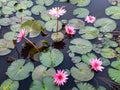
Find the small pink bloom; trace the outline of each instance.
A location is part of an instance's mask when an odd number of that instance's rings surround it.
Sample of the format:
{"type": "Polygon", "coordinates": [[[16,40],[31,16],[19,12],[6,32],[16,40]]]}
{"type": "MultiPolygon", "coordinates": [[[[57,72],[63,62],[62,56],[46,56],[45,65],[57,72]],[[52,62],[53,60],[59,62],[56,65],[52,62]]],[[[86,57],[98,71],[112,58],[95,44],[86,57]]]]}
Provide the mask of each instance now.
{"type": "Polygon", "coordinates": [[[98,37],[99,42],[100,41],[104,39],[102,37],[98,37]]]}
{"type": "Polygon", "coordinates": [[[77,32],[74,30],[74,27],[67,25],[66,24],[65,29],[67,34],[73,35],[77,32]]]}
{"type": "Polygon", "coordinates": [[[27,32],[25,29],[22,29],[19,33],[17,37],[17,42],[20,42],[25,36],[27,32]]]}
{"type": "Polygon", "coordinates": [[[66,77],[68,76],[67,72],[66,72],[63,70],[57,70],[57,72],[54,76],[54,82],[59,86],[60,85],[64,85],[64,83],[66,83],[68,78],[66,77]]]}
{"type": "Polygon", "coordinates": [[[59,8],[61,7],[57,7],[53,8],[49,10],[49,14],[58,18],[66,13],[66,10],[62,8],[64,7],[59,8]]]}
{"type": "Polygon", "coordinates": [[[101,70],[105,68],[100,65],[102,65],[102,61],[101,60],[96,58],[97,59],[91,59],[90,62],[91,68],[96,71],[103,71],[101,70]]]}
{"type": "Polygon", "coordinates": [[[97,17],[91,16],[87,16],[85,19],[85,20],[87,23],[91,23],[95,22],[96,18],[97,17]]]}

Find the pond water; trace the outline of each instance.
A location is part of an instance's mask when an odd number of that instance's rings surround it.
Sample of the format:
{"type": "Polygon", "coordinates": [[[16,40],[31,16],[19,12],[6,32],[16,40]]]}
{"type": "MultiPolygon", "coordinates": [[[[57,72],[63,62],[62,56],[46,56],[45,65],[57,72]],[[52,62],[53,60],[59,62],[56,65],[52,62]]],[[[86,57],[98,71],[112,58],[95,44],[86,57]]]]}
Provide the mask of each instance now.
{"type": "MultiPolygon", "coordinates": [[[[71,38],[66,38],[62,41],[64,42],[55,43],[50,39],[51,33],[46,31],[47,34],[48,32],[48,35],[43,37],[44,36],[40,35],[39,36],[34,38],[30,38],[31,41],[38,44],[39,41],[43,39],[48,40],[48,41],[50,44],[52,46],[59,49],[64,55],[64,59],[62,63],[58,66],[54,68],[57,70],[58,69],[69,69],[74,66],[74,64],[69,56],[67,52],[69,49],[69,45],[71,40],[75,38],[80,37],[80,35],[78,34],[74,34],[76,35],[71,38]]],[[[16,59],[21,58],[23,58],[23,56],[21,56],[21,51],[23,47],[24,46],[22,46],[25,41],[26,40],[22,40],[21,42],[16,45],[17,50],[15,49],[9,54],[4,56],[0,56],[0,84],[3,84],[1,83],[9,77],[4,73],[7,71],[8,65],[9,67],[11,63],[8,63],[7,60],[8,58],[13,57],[16,59]]],[[[102,18],[106,17],[110,18],[106,15],[105,14],[105,9],[112,5],[107,1],[109,0],[91,0],[91,2],[88,6],[84,7],[86,8],[90,11],[90,15],[92,15],[96,17],[97,18],[102,18]]],[[[89,83],[95,87],[102,86],[106,87],[106,90],[119,90],[118,88],[116,89],[111,88],[106,82],[108,79],[111,83],[111,80],[108,75],[108,68],[112,66],[106,66],[103,72],[95,72],[95,75],[93,79],[88,82],[89,83]]],[[[67,11],[67,13],[61,17],[60,16],[60,20],[65,19],[69,19],[76,18],[73,14],[73,10],[78,7],[75,5],[70,4],[68,0],[68,2],[61,3],[59,2],[55,2],[52,6],[46,7],[49,9],[56,6],[65,6],[65,8],[67,11]]],[[[19,81],[19,89],[17,90],[29,90],[30,85],[32,81],[32,79],[31,74],[29,77],[24,80],[19,81]]],[[[74,79],[70,74],[68,81],[65,85],[60,87],[60,90],[72,90],[73,87],[77,85],[74,83],[74,79]]],[[[3,36],[6,32],[10,31],[10,27],[8,26],[1,26],[0,34],[0,38],[3,38],[3,36]]],[[[120,26],[120,20],[113,20],[117,22],[117,26],[116,30],[119,30],[120,26]]],[[[31,16],[33,16],[35,20],[41,20],[39,14],[38,16],[34,15],[31,16]]],[[[40,65],[40,63],[38,62],[31,62],[36,66],[40,65]]],[[[29,56],[26,61],[27,62],[29,62],[30,61],[29,56]]],[[[97,42],[96,40],[92,40],[90,41],[98,43],[97,42]]],[[[86,22],[86,25],[93,25],[91,24],[87,24],[86,22]]],[[[114,59],[111,59],[111,63],[113,61],[114,59]]],[[[100,57],[99,53],[98,55],[97,53],[98,57],[100,57]]],[[[3,16],[0,17],[1,19],[3,16]]],[[[84,20],[83,18],[82,20],[84,20]]],[[[35,4],[35,1],[34,2],[35,4]]]]}

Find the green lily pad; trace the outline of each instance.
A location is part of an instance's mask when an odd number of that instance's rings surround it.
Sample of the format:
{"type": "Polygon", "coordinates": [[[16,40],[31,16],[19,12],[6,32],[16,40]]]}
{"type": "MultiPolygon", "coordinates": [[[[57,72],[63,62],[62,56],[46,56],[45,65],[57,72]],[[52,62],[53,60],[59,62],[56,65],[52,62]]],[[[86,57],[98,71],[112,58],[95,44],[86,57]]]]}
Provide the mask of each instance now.
{"type": "Polygon", "coordinates": [[[6,7],[2,8],[2,13],[8,15],[13,14],[14,10],[15,11],[13,7],[5,6],[6,7]]]}
{"type": "Polygon", "coordinates": [[[8,41],[4,39],[0,39],[0,56],[6,55],[10,53],[12,50],[10,49],[14,49],[15,46],[14,45],[12,41],[8,41]]]}
{"type": "Polygon", "coordinates": [[[30,90],[60,90],[60,88],[56,85],[55,85],[52,77],[48,76],[46,77],[44,77],[42,81],[36,80],[33,81],[30,87],[30,90]]]}
{"type": "Polygon", "coordinates": [[[106,58],[102,57],[100,58],[102,62],[103,67],[104,66],[106,66],[110,65],[110,60],[106,58]]]}
{"type": "Polygon", "coordinates": [[[109,68],[108,73],[111,79],[118,83],[120,83],[120,61],[113,61],[111,64],[112,68],[109,68]]]}
{"type": "Polygon", "coordinates": [[[38,20],[28,20],[22,24],[21,27],[22,28],[26,28],[26,31],[27,29],[30,34],[29,36],[31,37],[35,37],[39,35],[41,31],[44,31],[44,27],[42,26],[38,20]]]}
{"type": "Polygon", "coordinates": [[[63,2],[67,2],[67,0],[54,0],[56,1],[63,2]]]}
{"type": "Polygon", "coordinates": [[[40,5],[50,6],[51,5],[54,3],[54,0],[36,0],[36,3],[40,5]]]}
{"type": "Polygon", "coordinates": [[[64,57],[62,52],[61,52],[57,49],[50,49],[50,50],[46,52],[42,52],[39,57],[40,61],[44,66],[49,67],[55,67],[62,63],[64,57]]]}
{"type": "Polygon", "coordinates": [[[88,54],[82,55],[82,61],[87,64],[89,65],[90,64],[90,60],[94,58],[97,58],[95,54],[91,53],[86,53],[88,54]]]}
{"type": "Polygon", "coordinates": [[[69,1],[73,4],[77,4],[77,6],[83,7],[89,5],[89,2],[90,4],[91,0],[71,0],[69,1]]]}
{"type": "Polygon", "coordinates": [[[1,83],[0,90],[18,90],[19,85],[18,81],[13,81],[9,79],[5,80],[2,84],[1,83]]]}
{"type": "Polygon", "coordinates": [[[108,7],[105,11],[106,15],[107,15],[114,19],[120,19],[120,13],[119,9],[120,11],[120,6],[112,6],[108,7]]]}
{"type": "MultiPolygon", "coordinates": [[[[50,31],[56,32],[56,23],[57,25],[56,20],[49,20],[51,21],[47,21],[45,24],[45,26],[46,30],[52,32],[50,31]]],[[[62,24],[59,20],[58,23],[58,30],[62,29],[62,24]]]]}
{"type": "MultiPolygon", "coordinates": [[[[79,81],[87,81],[91,80],[94,76],[94,72],[92,72],[90,68],[87,64],[83,63],[79,63],[74,65],[77,67],[72,67],[70,71],[73,78],[74,78],[79,81]]],[[[86,90],[85,88],[84,90],[86,90]]],[[[81,90],[81,89],[80,88],[80,90],[81,90]]]]}
{"type": "Polygon", "coordinates": [[[5,26],[6,26],[10,25],[11,21],[9,18],[1,18],[0,21],[0,25],[5,26]]]}
{"type": "Polygon", "coordinates": [[[30,11],[29,10],[25,10],[21,12],[17,11],[19,12],[16,12],[16,16],[19,18],[27,16],[31,16],[32,15],[30,11]]]}
{"type": "Polygon", "coordinates": [[[25,64],[25,60],[23,59],[19,59],[15,61],[8,67],[7,71],[7,75],[8,75],[10,79],[15,80],[22,80],[28,77],[29,77],[31,71],[32,72],[34,69],[34,65],[30,62],[29,62],[25,64]]]}
{"type": "MultiPolygon", "coordinates": [[[[78,83],[77,86],[79,89],[74,89],[77,90],[96,90],[95,87],[94,88],[91,84],[87,83],[78,83]]],[[[73,88],[72,90],[74,90],[73,88]]]]}
{"type": "Polygon", "coordinates": [[[24,5],[28,8],[29,8],[33,5],[33,1],[28,0],[30,1],[25,0],[20,3],[24,5]]]}
{"type": "Polygon", "coordinates": [[[85,54],[91,51],[92,50],[92,46],[91,42],[90,42],[87,40],[80,38],[75,38],[77,39],[73,39],[70,43],[72,44],[69,46],[70,51],[80,54],[85,54]]]}
{"type": "Polygon", "coordinates": [[[22,29],[20,27],[22,26],[19,24],[14,24],[16,25],[11,25],[10,28],[13,32],[18,32],[22,29]]]}
{"type": "Polygon", "coordinates": [[[13,8],[15,4],[16,3],[18,2],[14,0],[13,1],[9,1],[7,4],[7,6],[12,7],[13,8]]]}
{"type": "Polygon", "coordinates": [[[89,15],[89,10],[85,8],[78,8],[73,11],[73,15],[76,15],[77,18],[84,18],[89,15]]]}
{"type": "Polygon", "coordinates": [[[109,3],[113,5],[118,5],[119,7],[120,3],[120,0],[108,0],[109,3]]]}
{"type": "Polygon", "coordinates": [[[109,48],[104,48],[100,51],[102,52],[100,53],[103,57],[108,58],[112,58],[116,57],[116,53],[113,49],[109,48]]]}
{"type": "Polygon", "coordinates": [[[94,24],[95,27],[100,28],[98,29],[102,32],[112,32],[114,29],[115,31],[115,29],[117,26],[115,21],[111,19],[107,18],[100,18],[102,19],[97,19],[94,24]]]}
{"type": "Polygon", "coordinates": [[[114,50],[118,51],[116,52],[120,54],[120,47],[118,47],[114,50]]]}
{"type": "Polygon", "coordinates": [[[97,28],[90,26],[86,26],[84,27],[79,30],[79,34],[83,34],[80,36],[85,39],[94,39],[99,36],[99,30],[97,28]]]}
{"type": "Polygon", "coordinates": [[[36,15],[38,15],[44,11],[46,11],[46,7],[40,5],[36,5],[32,7],[31,12],[36,15]]]}
{"type": "Polygon", "coordinates": [[[76,29],[80,29],[84,27],[85,26],[85,22],[79,19],[70,19],[68,22],[69,25],[74,27],[76,29]]]}
{"type": "Polygon", "coordinates": [[[40,65],[36,67],[32,74],[32,79],[35,80],[43,80],[41,79],[45,76],[49,76],[53,77],[56,73],[55,69],[54,68],[46,69],[48,68],[42,65],[40,65]]]}
{"type": "Polygon", "coordinates": [[[4,34],[4,39],[12,41],[12,40],[16,40],[17,34],[18,33],[14,32],[11,31],[4,34]]]}
{"type": "Polygon", "coordinates": [[[103,86],[100,86],[96,89],[99,90],[105,90],[107,89],[103,86]]]}
{"type": "Polygon", "coordinates": [[[79,56],[73,56],[75,57],[71,57],[73,58],[71,59],[73,63],[79,63],[81,61],[81,57],[79,56]]]}

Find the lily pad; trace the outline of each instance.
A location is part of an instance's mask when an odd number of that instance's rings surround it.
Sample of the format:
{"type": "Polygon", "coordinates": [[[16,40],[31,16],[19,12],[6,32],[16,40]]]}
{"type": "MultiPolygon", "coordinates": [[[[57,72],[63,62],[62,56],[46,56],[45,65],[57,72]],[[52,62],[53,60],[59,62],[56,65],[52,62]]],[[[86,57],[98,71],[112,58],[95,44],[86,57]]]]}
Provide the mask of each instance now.
{"type": "Polygon", "coordinates": [[[108,0],[109,3],[113,5],[118,5],[119,7],[120,3],[120,0],[108,0]]]}
{"type": "Polygon", "coordinates": [[[11,20],[8,18],[1,18],[0,21],[0,25],[5,26],[7,26],[11,24],[11,20]]]}
{"type": "Polygon", "coordinates": [[[118,47],[114,50],[118,51],[116,52],[120,54],[120,47],[118,47]]]}
{"type": "Polygon", "coordinates": [[[77,39],[73,39],[70,43],[72,44],[69,46],[70,51],[80,54],[85,54],[91,51],[92,50],[92,46],[91,42],[90,42],[87,40],[80,38],[75,38],[77,39]]]}
{"type": "MultiPolygon", "coordinates": [[[[51,32],[51,31],[55,32],[56,30],[56,20],[49,20],[51,21],[47,21],[45,24],[45,26],[46,30],[51,32]]],[[[58,23],[58,30],[62,29],[62,24],[59,20],[58,23]]]]}
{"type": "Polygon", "coordinates": [[[87,64],[89,65],[90,64],[90,60],[94,58],[97,58],[95,54],[91,53],[86,53],[88,54],[82,55],[82,61],[87,64]]]}
{"type": "MultiPolygon", "coordinates": [[[[78,83],[77,86],[79,89],[77,90],[96,90],[95,87],[94,88],[91,84],[87,83],[78,83]]],[[[72,90],[74,90],[73,88],[72,90]]]]}
{"type": "Polygon", "coordinates": [[[73,15],[76,15],[77,18],[84,18],[89,15],[89,10],[85,8],[78,8],[73,11],[73,15]]]}
{"type": "Polygon", "coordinates": [[[60,88],[56,85],[55,85],[52,77],[46,76],[48,77],[44,77],[42,81],[36,80],[33,81],[30,87],[30,90],[60,90],[60,88]]]}
{"type": "Polygon", "coordinates": [[[5,80],[2,84],[1,83],[0,90],[18,90],[19,85],[18,81],[13,81],[9,79],[5,80]]]}
{"type": "Polygon", "coordinates": [[[107,18],[100,18],[102,19],[97,19],[94,24],[95,27],[100,28],[98,29],[102,32],[112,32],[114,29],[115,31],[115,29],[117,26],[115,21],[111,19],[107,18]]]}
{"type": "Polygon", "coordinates": [[[24,5],[28,8],[29,8],[33,5],[33,1],[28,0],[30,1],[25,0],[20,3],[24,5]]]}
{"type": "Polygon", "coordinates": [[[77,6],[83,7],[89,5],[89,2],[90,4],[91,0],[71,0],[69,1],[73,4],[77,4],[77,6]]]}
{"type": "Polygon", "coordinates": [[[100,51],[102,52],[100,53],[103,57],[108,58],[112,58],[116,57],[116,53],[113,49],[109,48],[104,48],[100,51]]]}
{"type": "Polygon", "coordinates": [[[13,7],[5,6],[6,7],[2,8],[2,13],[6,15],[14,14],[12,13],[15,11],[13,7]]]}
{"type": "Polygon", "coordinates": [[[21,27],[22,28],[26,28],[26,31],[27,29],[30,34],[30,37],[35,37],[39,35],[41,31],[44,31],[44,27],[42,26],[38,20],[28,20],[22,24],[21,27]]]}
{"type": "Polygon", "coordinates": [[[105,11],[106,15],[107,15],[114,19],[120,19],[120,13],[119,9],[120,11],[120,6],[112,6],[108,7],[105,11]]]}
{"type": "Polygon", "coordinates": [[[108,73],[111,79],[118,83],[120,83],[120,61],[113,61],[111,64],[112,68],[109,68],[108,73]]]}
{"type": "Polygon", "coordinates": [[[19,18],[27,16],[31,16],[32,15],[30,11],[28,10],[23,10],[22,12],[18,12],[20,11],[16,12],[16,16],[19,18]]]}
{"type": "MultiPolygon", "coordinates": [[[[91,70],[89,66],[87,64],[83,63],[79,63],[74,65],[77,67],[72,67],[70,71],[73,78],[74,78],[79,81],[87,81],[91,80],[94,76],[94,72],[92,71],[91,70]]],[[[86,90],[85,88],[84,90],[86,90]]],[[[80,88],[80,90],[81,90],[81,89],[80,88]]]]}
{"type": "Polygon", "coordinates": [[[31,12],[36,15],[38,15],[44,11],[46,11],[46,7],[40,5],[36,5],[32,7],[31,12]]]}
{"type": "Polygon", "coordinates": [[[85,26],[85,22],[79,19],[70,19],[68,22],[69,25],[74,27],[76,29],[80,29],[84,27],[85,26]]]}
{"type": "Polygon", "coordinates": [[[103,67],[104,66],[106,66],[110,65],[110,60],[106,58],[102,57],[100,58],[102,62],[103,67]]]}
{"type": "Polygon", "coordinates": [[[102,86],[100,86],[96,89],[99,90],[106,90],[106,88],[102,86]]]}
{"type": "Polygon", "coordinates": [[[11,31],[4,34],[4,39],[12,41],[12,40],[16,40],[17,34],[18,33],[14,32],[11,31]]]}
{"type": "Polygon", "coordinates": [[[12,41],[9,41],[4,39],[0,39],[0,56],[9,54],[12,50],[10,49],[14,49],[14,45],[12,41]]]}
{"type": "Polygon", "coordinates": [[[10,79],[15,80],[22,80],[26,78],[30,75],[30,71],[31,73],[34,69],[34,65],[30,62],[29,62],[25,64],[25,60],[23,59],[19,59],[15,61],[8,67],[7,71],[7,75],[8,75],[10,79]]]}
{"type": "Polygon", "coordinates": [[[40,61],[44,66],[49,67],[55,67],[62,63],[64,57],[62,52],[61,52],[57,49],[50,49],[50,50],[46,52],[42,52],[39,57],[40,61]]]}
{"type": "Polygon", "coordinates": [[[54,3],[54,0],[36,0],[36,3],[40,5],[50,6],[51,5],[54,3]]]}
{"type": "Polygon", "coordinates": [[[40,65],[36,67],[32,74],[32,79],[35,80],[43,80],[41,79],[45,76],[49,76],[53,77],[54,76],[56,72],[54,68],[51,68],[47,70],[47,67],[43,66],[44,65],[40,65]]]}
{"type": "Polygon", "coordinates": [[[79,63],[81,61],[81,57],[79,56],[76,56],[72,57],[72,62],[75,63],[79,63]]]}
{"type": "Polygon", "coordinates": [[[79,34],[83,34],[80,36],[85,39],[94,39],[99,36],[99,30],[97,28],[90,26],[86,26],[84,27],[79,30],[79,34]]]}
{"type": "Polygon", "coordinates": [[[16,25],[11,25],[10,28],[13,32],[18,32],[22,29],[20,27],[22,26],[19,24],[14,24],[16,25]]]}

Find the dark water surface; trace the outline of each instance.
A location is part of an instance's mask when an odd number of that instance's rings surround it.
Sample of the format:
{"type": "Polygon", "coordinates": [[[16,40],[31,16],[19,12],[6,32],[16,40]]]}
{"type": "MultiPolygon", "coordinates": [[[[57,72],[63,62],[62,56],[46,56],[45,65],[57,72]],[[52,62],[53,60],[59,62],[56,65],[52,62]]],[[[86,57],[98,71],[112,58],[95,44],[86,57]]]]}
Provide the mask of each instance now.
{"type": "MultiPolygon", "coordinates": [[[[54,44],[53,43],[51,39],[50,40],[50,35],[46,37],[44,37],[40,36],[36,38],[34,38],[30,39],[36,43],[41,39],[45,39],[49,41],[51,45],[54,45],[55,47],[59,47],[58,45],[59,45],[64,46],[63,45],[65,46],[60,48],[62,49],[60,49],[64,54],[64,61],[57,67],[54,69],[70,69],[73,65],[74,67],[74,65],[70,59],[70,57],[69,57],[67,52],[65,52],[69,50],[68,49],[69,43],[71,39],[66,39],[61,43],[56,45],[54,44]]],[[[92,0],[90,5],[85,8],[88,8],[90,12],[90,15],[92,15],[96,17],[96,18],[100,18],[107,17],[105,14],[105,9],[111,5],[108,2],[108,0],[92,0]]],[[[5,74],[5,71],[6,73],[8,66],[11,64],[6,62],[6,59],[11,56],[17,59],[18,57],[18,55],[15,49],[11,52],[11,53],[5,56],[0,56],[0,84],[5,80],[8,78],[5,74]]],[[[96,87],[99,87],[97,86],[102,85],[106,87],[107,89],[108,90],[112,90],[111,88],[106,85],[108,84],[106,84],[100,79],[98,78],[100,77],[104,77],[109,79],[108,75],[107,74],[107,66],[104,71],[102,73],[100,72],[95,73],[95,77],[90,81],[89,82],[96,87]]],[[[78,6],[72,5],[69,3],[59,3],[55,2],[55,5],[54,3],[53,7],[56,6],[62,6],[64,5],[67,11],[67,13],[63,16],[59,19],[71,19],[76,17],[74,16],[73,15],[73,10],[78,6]]],[[[20,81],[19,89],[17,90],[29,90],[29,87],[32,81],[31,75],[30,77],[24,80],[20,81]]],[[[72,90],[72,87],[76,86],[75,85],[74,80],[70,75],[69,78],[68,83],[67,83],[63,86],[61,86],[61,90],[72,90]]],[[[2,38],[2,34],[3,34],[8,31],[9,31],[9,27],[2,27],[2,30],[0,30],[0,38],[2,38]]],[[[22,47],[20,46],[25,42],[24,40],[18,44],[17,45],[18,50],[21,51],[22,47]]],[[[118,24],[117,29],[118,31],[120,28],[120,21],[116,20],[117,24],[118,24]]],[[[32,16],[36,19],[38,20],[41,18],[38,16],[32,16]]],[[[34,62],[35,66],[39,65],[40,63],[38,62],[34,62]]],[[[78,37],[80,36],[76,34],[74,37],[78,37]]],[[[48,7],[49,10],[52,7],[48,7]]],[[[22,58],[24,57],[19,57],[22,58]]],[[[116,90],[118,90],[117,88],[116,90]]]]}

